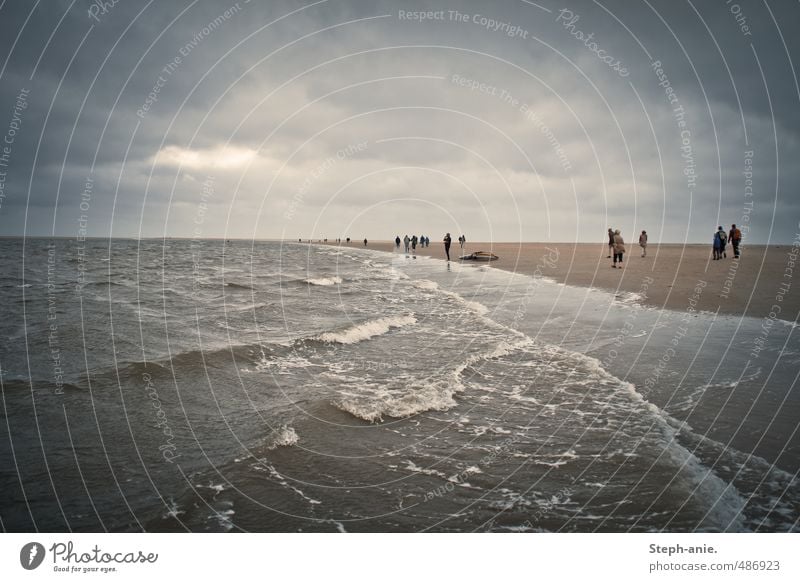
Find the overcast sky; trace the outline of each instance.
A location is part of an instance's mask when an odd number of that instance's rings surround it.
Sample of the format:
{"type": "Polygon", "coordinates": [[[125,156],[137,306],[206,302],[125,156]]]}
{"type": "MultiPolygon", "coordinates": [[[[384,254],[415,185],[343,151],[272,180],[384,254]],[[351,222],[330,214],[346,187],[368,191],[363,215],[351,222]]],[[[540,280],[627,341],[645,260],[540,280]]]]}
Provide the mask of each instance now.
{"type": "Polygon", "coordinates": [[[795,66],[800,62],[800,6],[797,2],[649,1],[360,2],[347,0],[307,2],[226,1],[112,2],[5,0],[0,8],[0,234],[77,236],[83,227],[92,236],[158,236],[252,238],[388,238],[412,232],[440,240],[444,232],[465,233],[470,240],[524,241],[602,241],[607,227],[620,228],[627,239],[646,228],[652,242],[709,242],[717,225],[747,224],[750,243],[788,243],[796,237],[800,215],[800,93],[795,66]]]}

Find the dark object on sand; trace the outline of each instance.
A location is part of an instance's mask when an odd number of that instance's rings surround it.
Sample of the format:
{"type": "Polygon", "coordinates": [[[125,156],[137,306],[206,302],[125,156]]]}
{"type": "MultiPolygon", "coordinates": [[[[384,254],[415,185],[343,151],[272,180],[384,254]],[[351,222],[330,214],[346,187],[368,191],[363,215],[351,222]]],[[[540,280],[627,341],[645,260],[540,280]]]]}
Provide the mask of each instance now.
{"type": "Polygon", "coordinates": [[[468,255],[464,255],[460,257],[460,260],[488,261],[498,260],[500,258],[498,256],[490,252],[480,251],[476,251],[468,255]]]}

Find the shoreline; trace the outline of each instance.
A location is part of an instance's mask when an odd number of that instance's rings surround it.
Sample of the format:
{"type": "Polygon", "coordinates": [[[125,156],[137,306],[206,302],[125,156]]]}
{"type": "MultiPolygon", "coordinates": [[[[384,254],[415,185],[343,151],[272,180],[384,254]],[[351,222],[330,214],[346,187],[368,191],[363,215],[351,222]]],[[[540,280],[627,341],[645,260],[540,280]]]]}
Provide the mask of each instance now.
{"type": "MultiPolygon", "coordinates": [[[[612,269],[606,244],[576,243],[478,243],[468,241],[463,251],[455,241],[450,250],[451,260],[456,261],[458,256],[480,250],[494,252],[500,260],[478,264],[531,276],[537,274],[569,286],[600,289],[614,294],[633,293],[641,296],[641,303],[651,307],[680,311],[694,310],[736,316],[777,319],[791,323],[796,322],[800,308],[800,290],[793,289],[792,274],[799,247],[791,245],[765,245],[741,246],[741,259],[732,259],[732,250],[728,249],[728,258],[717,261],[713,260],[711,245],[650,244],[647,248],[647,257],[641,258],[641,248],[635,244],[627,244],[623,269],[612,269]]],[[[356,240],[350,243],[322,242],[315,244],[366,249],[395,253],[395,244],[390,241],[369,242],[367,247],[356,240]]],[[[433,241],[430,247],[416,249],[416,255],[445,259],[443,243],[433,241]]]]}

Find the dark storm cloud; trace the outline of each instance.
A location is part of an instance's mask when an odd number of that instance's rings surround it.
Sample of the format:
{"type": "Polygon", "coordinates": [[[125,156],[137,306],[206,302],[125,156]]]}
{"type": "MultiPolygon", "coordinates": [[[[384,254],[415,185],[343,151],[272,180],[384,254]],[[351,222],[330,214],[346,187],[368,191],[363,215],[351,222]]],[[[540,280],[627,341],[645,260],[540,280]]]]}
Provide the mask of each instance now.
{"type": "Polygon", "coordinates": [[[647,227],[652,239],[706,241],[713,227],[752,217],[751,241],[790,241],[797,230],[798,149],[800,137],[800,98],[793,65],[800,55],[794,33],[800,12],[796,4],[767,5],[756,2],[509,2],[496,6],[478,2],[245,2],[119,2],[102,11],[92,2],[6,2],[0,12],[0,61],[6,62],[0,85],[0,140],[7,133],[21,89],[29,90],[5,169],[0,225],[4,234],[36,233],[74,236],[80,215],[87,215],[91,234],[191,236],[315,236],[314,225],[330,235],[352,221],[371,238],[388,236],[398,229],[443,230],[455,219],[476,238],[521,232],[525,239],[598,240],[609,223],[630,232],[647,227]],[[745,196],[745,158],[753,151],[753,196],[745,196]],[[79,205],[88,178],[94,183],[89,211],[79,205]],[[211,180],[214,193],[203,200],[213,211],[199,214],[203,186],[211,180]],[[433,11],[432,19],[421,23],[407,13],[433,11]]]}

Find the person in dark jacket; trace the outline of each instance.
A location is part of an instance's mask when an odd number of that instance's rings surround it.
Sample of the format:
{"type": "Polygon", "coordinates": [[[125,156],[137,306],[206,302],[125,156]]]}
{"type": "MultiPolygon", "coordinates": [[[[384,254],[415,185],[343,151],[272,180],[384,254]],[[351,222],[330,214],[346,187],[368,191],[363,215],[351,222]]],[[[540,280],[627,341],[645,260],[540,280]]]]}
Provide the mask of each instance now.
{"type": "Polygon", "coordinates": [[[450,233],[448,232],[443,239],[445,251],[448,263],[450,260],[450,255],[449,253],[452,240],[451,237],[450,233]]]}

